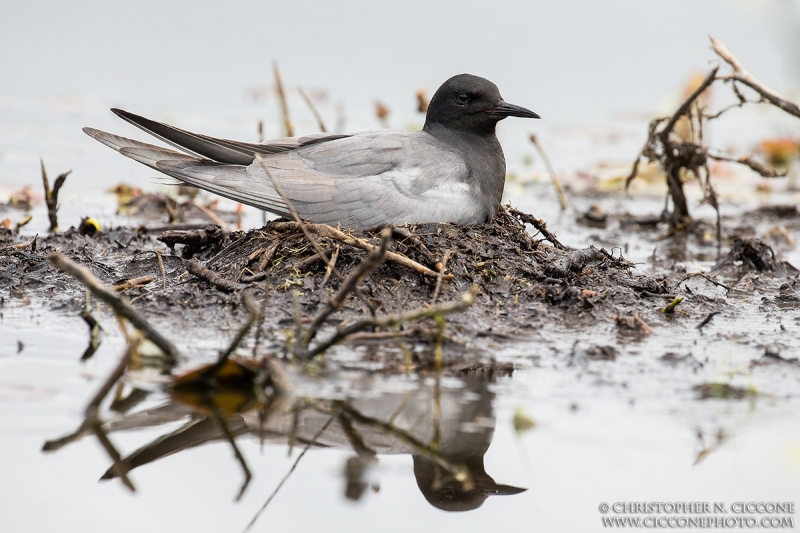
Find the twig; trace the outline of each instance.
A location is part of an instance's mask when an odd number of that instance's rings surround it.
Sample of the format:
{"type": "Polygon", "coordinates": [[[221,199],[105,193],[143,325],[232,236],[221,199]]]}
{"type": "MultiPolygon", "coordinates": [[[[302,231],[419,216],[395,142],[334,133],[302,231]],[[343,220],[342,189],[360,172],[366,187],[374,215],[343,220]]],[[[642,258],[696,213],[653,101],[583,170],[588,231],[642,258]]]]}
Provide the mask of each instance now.
{"type": "Polygon", "coordinates": [[[58,195],[60,190],[71,170],[59,175],[54,182],[52,190],[50,187],[48,178],[43,161],[40,157],[41,173],[45,195],[45,199],[47,207],[50,224],[50,231],[53,233],[59,233],[59,228],[57,219],[58,199],[58,195]]]}
{"type": "Polygon", "coordinates": [[[223,433],[226,441],[231,445],[235,457],[239,463],[244,473],[245,478],[235,499],[235,501],[239,501],[243,495],[250,482],[252,479],[252,474],[243,455],[236,444],[234,437],[227,423],[217,410],[215,409],[212,414],[211,419],[216,423],[223,433]]]}
{"type": "Polygon", "coordinates": [[[561,207],[562,211],[567,209],[569,205],[565,192],[545,152],[539,143],[535,134],[530,134],[529,138],[539,154],[543,161],[547,170],[550,175],[551,181],[556,191],[561,207]]]}
{"type": "Polygon", "coordinates": [[[260,321],[262,316],[262,312],[255,304],[252,297],[249,293],[245,292],[242,296],[242,301],[249,314],[248,319],[238,332],[225,351],[221,353],[216,363],[210,366],[203,374],[201,379],[216,375],[225,364],[247,334],[254,323],[260,321]]]}
{"type": "Polygon", "coordinates": [[[696,328],[700,330],[704,327],[712,320],[714,316],[715,316],[721,313],[716,311],[708,314],[696,327],[696,328]]]}
{"type": "Polygon", "coordinates": [[[56,268],[75,278],[91,291],[94,296],[109,305],[117,315],[125,318],[135,327],[144,333],[146,337],[162,350],[170,364],[174,364],[180,359],[180,355],[176,347],[168,340],[159,333],[127,302],[103,286],[95,276],[85,268],[75,263],[59,253],[52,252],[47,255],[48,261],[56,268]]]}
{"type": "Polygon", "coordinates": [[[81,357],[80,361],[85,361],[92,357],[97,350],[101,342],[102,334],[103,329],[97,321],[92,315],[88,304],[89,298],[89,294],[87,291],[87,307],[80,315],[89,328],[89,344],[81,357]]]}
{"type": "Polygon", "coordinates": [[[509,207],[508,212],[513,215],[518,217],[522,222],[530,224],[558,249],[565,251],[571,249],[559,242],[554,234],[549,231],[546,226],[548,224],[543,220],[539,219],[532,215],[520,211],[514,208],[509,207]]]}
{"type": "Polygon", "coordinates": [[[287,101],[278,66],[277,61],[273,61],[273,70],[278,96],[280,101],[286,137],[294,137],[293,127],[289,115],[287,101]]]}
{"type": "Polygon", "coordinates": [[[371,272],[383,263],[386,257],[386,250],[391,235],[391,231],[387,228],[382,231],[380,246],[371,252],[348,276],[342,283],[338,291],[327,301],[325,306],[317,315],[301,339],[297,339],[295,350],[298,354],[301,348],[307,347],[329,315],[341,306],[350,292],[371,272]]]}
{"type": "Polygon", "coordinates": [[[137,278],[121,281],[109,287],[109,290],[116,292],[121,292],[133,288],[137,288],[150,283],[154,281],[154,278],[151,276],[145,276],[137,278]]]}
{"type": "Polygon", "coordinates": [[[358,431],[353,426],[351,419],[347,416],[341,413],[337,417],[337,421],[354,452],[361,458],[373,459],[376,457],[377,453],[366,445],[358,431]]]}
{"type": "Polygon", "coordinates": [[[285,203],[296,223],[299,227],[308,241],[314,249],[318,256],[326,265],[332,269],[337,278],[342,279],[344,278],[335,268],[330,267],[331,263],[321,247],[309,233],[309,227],[312,224],[303,221],[295,209],[291,201],[285,193],[282,188],[269,169],[266,163],[259,154],[255,154],[255,158],[267,175],[276,191],[285,203]]]}
{"type": "Polygon", "coordinates": [[[217,225],[207,225],[202,229],[178,230],[168,230],[164,231],[157,236],[157,240],[164,243],[171,248],[177,244],[181,244],[196,247],[201,247],[217,243],[225,236],[225,232],[217,225]]]}
{"type": "Polygon", "coordinates": [[[310,109],[316,120],[319,128],[321,132],[326,133],[327,131],[325,125],[321,116],[318,111],[313,102],[305,92],[302,88],[298,88],[297,90],[306,103],[310,109]]]}
{"type": "Polygon", "coordinates": [[[207,267],[211,267],[214,264],[219,260],[224,257],[248,239],[251,236],[247,233],[226,247],[221,251],[205,263],[207,267]]]}
{"type": "Polygon", "coordinates": [[[725,289],[728,291],[733,290],[728,286],[715,280],[706,274],[702,272],[696,272],[690,273],[685,275],[678,283],[678,286],[685,281],[694,277],[698,276],[702,277],[711,283],[715,285],[725,289]]]}
{"type": "Polygon", "coordinates": [[[255,269],[255,273],[261,273],[265,271],[274,257],[277,251],[277,249],[280,243],[276,242],[264,251],[255,269]]]}
{"type": "Polygon", "coordinates": [[[439,264],[439,273],[431,301],[431,305],[435,304],[439,294],[442,284],[444,278],[444,274],[446,269],[446,265],[450,257],[451,257],[452,251],[448,249],[444,252],[442,260],[439,264]]]}
{"type": "Polygon", "coordinates": [[[477,288],[473,287],[470,292],[462,294],[461,299],[456,301],[447,302],[438,306],[419,309],[399,315],[390,315],[379,319],[375,318],[360,320],[337,330],[335,334],[325,341],[320,343],[303,354],[304,359],[310,359],[323,352],[352,334],[368,328],[374,328],[379,329],[396,327],[406,323],[427,318],[433,318],[465,310],[473,304],[477,295],[477,288]]]}
{"type": "Polygon", "coordinates": [[[392,228],[393,234],[398,235],[404,239],[410,241],[425,258],[429,264],[438,267],[437,262],[433,255],[418,236],[410,232],[407,228],[394,226],[392,228]]]}
{"type": "Polygon", "coordinates": [[[250,530],[255,523],[269,504],[277,494],[283,485],[295,470],[300,461],[311,447],[321,436],[328,428],[333,421],[337,418],[339,412],[337,410],[317,432],[306,445],[295,461],[290,469],[277,486],[243,531],[245,533],[250,530]]]}
{"type": "Polygon", "coordinates": [[[668,144],[668,138],[678,120],[683,116],[689,114],[691,108],[695,101],[715,80],[719,65],[715,65],[703,81],[681,105],[670,118],[666,125],[658,134],[664,144],[668,144]]]}
{"type": "Polygon", "coordinates": [[[98,416],[99,405],[108,394],[119,379],[123,376],[135,353],[141,341],[136,339],[129,343],[127,349],[115,368],[89,403],[85,410],[85,418],[83,426],[91,428],[97,438],[112,460],[114,473],[120,478],[124,485],[132,491],[135,491],[135,487],[127,476],[128,469],[127,465],[108,438],[103,429],[98,416]]]}
{"type": "Polygon", "coordinates": [[[717,154],[708,153],[709,157],[716,160],[723,161],[732,162],[744,165],[748,167],[759,174],[763,177],[767,178],[786,177],[786,171],[782,172],[778,170],[758,162],[751,158],[753,156],[745,156],[738,158],[733,158],[717,154]]]}
{"type": "Polygon", "coordinates": [[[227,228],[228,224],[224,221],[215,213],[210,209],[199,202],[191,201],[190,204],[196,207],[212,220],[212,221],[223,229],[227,228]]]}
{"type": "Polygon", "coordinates": [[[326,272],[321,282],[320,287],[324,287],[329,279],[333,269],[335,266],[339,255],[340,249],[340,245],[337,244],[331,256],[330,263],[326,268],[326,272]]]}
{"type": "Polygon", "coordinates": [[[241,286],[237,283],[229,280],[217,273],[204,266],[197,261],[193,259],[185,262],[185,264],[188,272],[210,283],[219,289],[225,292],[234,292],[241,286]]]}
{"type": "Polygon", "coordinates": [[[734,80],[750,87],[772,104],[790,114],[800,118],[800,106],[785,99],[750,75],[744,68],[739,61],[725,46],[722,42],[712,36],[709,36],[714,52],[730,65],[734,72],[731,74],[721,76],[717,79],[726,80],[734,80]]]}
{"type": "Polygon", "coordinates": [[[163,259],[160,250],[153,250],[156,255],[161,274],[162,278],[162,287],[165,291],[167,287],[167,281],[165,269],[163,259]]]}
{"type": "Polygon", "coordinates": [[[112,469],[126,487],[133,492],[135,492],[135,487],[130,480],[127,475],[128,470],[124,460],[109,439],[98,420],[94,420],[89,426],[113,462],[112,469]]]}

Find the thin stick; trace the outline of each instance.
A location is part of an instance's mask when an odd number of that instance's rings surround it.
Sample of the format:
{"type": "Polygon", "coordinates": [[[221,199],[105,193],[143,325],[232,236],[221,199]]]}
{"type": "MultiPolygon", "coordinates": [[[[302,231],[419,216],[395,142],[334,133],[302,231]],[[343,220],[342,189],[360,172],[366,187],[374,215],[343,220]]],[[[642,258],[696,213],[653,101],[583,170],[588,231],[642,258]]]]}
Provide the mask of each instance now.
{"type": "Polygon", "coordinates": [[[331,338],[319,344],[305,354],[304,359],[310,359],[323,352],[352,334],[368,328],[391,328],[399,326],[405,323],[428,318],[434,318],[465,310],[473,304],[477,295],[477,288],[473,287],[470,292],[462,294],[461,300],[447,302],[436,307],[422,308],[399,315],[390,315],[380,319],[374,318],[361,320],[338,330],[331,338]]]}
{"type": "Polygon", "coordinates": [[[565,251],[571,249],[564,245],[558,240],[554,234],[547,230],[546,223],[544,220],[539,219],[532,215],[520,211],[514,208],[509,207],[508,212],[513,215],[517,216],[522,222],[530,224],[545,237],[545,239],[552,243],[557,248],[565,251]]]}
{"type": "Polygon", "coordinates": [[[237,283],[229,280],[217,273],[204,266],[195,260],[190,260],[185,263],[187,271],[196,276],[206,281],[207,281],[220,290],[226,292],[234,292],[241,286],[237,283]]]}
{"type": "Polygon", "coordinates": [[[167,286],[167,281],[165,269],[163,260],[160,250],[153,250],[156,255],[160,270],[162,277],[162,281],[163,289],[166,290],[167,286]]]}
{"type": "Polygon", "coordinates": [[[335,267],[341,247],[337,244],[331,256],[330,263],[326,269],[326,272],[320,285],[320,287],[324,287],[329,279],[333,268],[335,267]]]}
{"type": "Polygon", "coordinates": [[[278,66],[277,61],[273,61],[273,70],[278,96],[280,101],[286,137],[294,137],[293,127],[289,115],[287,101],[278,66]]]}
{"type": "Polygon", "coordinates": [[[212,220],[212,221],[218,225],[223,229],[227,228],[228,224],[224,221],[215,213],[210,209],[199,202],[192,201],[191,204],[196,207],[212,220]]]}
{"type": "Polygon", "coordinates": [[[249,313],[248,319],[238,332],[225,351],[221,353],[216,363],[208,368],[203,374],[203,378],[213,376],[217,374],[240,344],[251,328],[253,324],[260,320],[262,315],[261,310],[255,304],[252,297],[249,293],[245,292],[242,297],[242,301],[249,313]]]}
{"type": "Polygon", "coordinates": [[[108,438],[99,421],[95,419],[90,426],[95,435],[113,462],[112,468],[125,486],[134,493],[136,489],[127,475],[128,470],[124,460],[108,438]]]}
{"type": "Polygon", "coordinates": [[[711,283],[715,285],[730,291],[732,288],[724,284],[715,280],[706,274],[702,272],[696,272],[694,273],[686,274],[678,283],[678,285],[691,278],[698,276],[702,277],[711,283]]]}
{"type": "Polygon", "coordinates": [[[116,383],[124,374],[133,357],[140,344],[141,339],[134,339],[128,345],[127,349],[115,368],[100,388],[95,394],[85,409],[84,413],[87,419],[92,418],[97,416],[97,412],[100,404],[108,394],[116,383]]]}
{"type": "Polygon", "coordinates": [[[731,74],[719,76],[718,79],[725,80],[734,80],[750,87],[772,104],[790,114],[800,118],[800,107],[796,104],[784,99],[773,90],[764,85],[752,76],[744,68],[737,58],[728,50],[722,42],[712,36],[709,36],[714,51],[718,55],[731,66],[734,72],[731,74]]]}
{"type": "Polygon", "coordinates": [[[444,253],[442,260],[439,264],[439,273],[433,295],[431,301],[431,305],[434,305],[438,297],[444,277],[447,262],[451,256],[452,251],[448,249],[444,253]]]}
{"type": "Polygon", "coordinates": [[[720,161],[724,161],[736,163],[744,165],[748,167],[759,174],[763,177],[767,178],[786,177],[787,171],[782,172],[758,162],[751,158],[753,156],[745,156],[738,158],[733,158],[717,154],[707,153],[708,157],[720,161]]]}
{"type": "Polygon", "coordinates": [[[291,201],[285,193],[279,183],[274,177],[260,154],[255,154],[255,158],[266,173],[276,191],[279,194],[289,210],[292,216],[306,238],[312,246],[319,257],[327,266],[331,268],[339,279],[342,279],[342,276],[337,270],[332,268],[330,262],[322,248],[310,234],[308,230],[309,223],[303,221],[295,209],[291,201]]]}
{"type": "Polygon", "coordinates": [[[299,462],[310,448],[317,440],[328,428],[338,415],[339,411],[337,410],[317,432],[306,445],[295,461],[290,469],[277,486],[243,531],[243,533],[249,531],[269,504],[277,494],[283,485],[295,470],[299,462]]]}
{"type": "Polygon", "coordinates": [[[85,410],[85,418],[83,426],[91,428],[93,432],[113,462],[114,471],[128,489],[135,492],[135,488],[127,475],[128,469],[126,463],[111,442],[103,429],[97,413],[100,404],[117,382],[124,374],[140,344],[141,339],[135,339],[128,344],[127,349],[115,368],[89,403],[85,410]]]}
{"type": "Polygon", "coordinates": [[[666,125],[658,134],[664,144],[668,145],[668,137],[678,120],[684,115],[689,114],[691,107],[695,101],[715,80],[719,65],[716,65],[708,74],[704,80],[682,104],[670,118],[666,125]]]}
{"type": "Polygon", "coordinates": [[[333,312],[341,306],[349,294],[367,275],[384,262],[386,255],[386,250],[392,232],[387,228],[381,232],[381,242],[379,247],[371,252],[348,276],[342,283],[338,291],[327,301],[325,306],[318,314],[307,330],[300,343],[295,348],[306,347],[315,336],[321,326],[330,315],[333,312]]]}
{"type": "Polygon", "coordinates": [[[326,128],[322,118],[317,109],[308,95],[304,92],[302,88],[298,88],[297,90],[306,103],[310,109],[316,120],[319,128],[323,133],[328,133],[326,128]]]}
{"type": "Polygon", "coordinates": [[[142,277],[136,278],[123,281],[109,287],[109,290],[116,292],[121,292],[133,288],[137,288],[150,283],[154,281],[154,278],[151,276],[144,276],[142,277]]]}
{"type": "Polygon", "coordinates": [[[562,211],[567,209],[569,205],[565,192],[545,152],[539,143],[535,134],[530,134],[529,138],[542,159],[550,175],[551,181],[556,191],[561,207],[562,211]]]}
{"type": "Polygon", "coordinates": [[[243,495],[250,482],[252,479],[252,474],[243,455],[236,444],[233,436],[227,423],[216,410],[213,413],[212,420],[217,423],[218,427],[222,430],[226,440],[232,447],[235,457],[239,463],[244,473],[245,478],[235,499],[235,501],[239,501],[243,495]]]}
{"type": "Polygon", "coordinates": [[[175,364],[180,358],[180,354],[175,346],[158,332],[126,301],[107,289],[91,272],[62,255],[52,251],[47,256],[48,261],[55,267],[76,279],[92,292],[95,297],[101,300],[111,307],[117,315],[125,318],[135,327],[144,333],[146,337],[162,350],[170,364],[175,364]]]}

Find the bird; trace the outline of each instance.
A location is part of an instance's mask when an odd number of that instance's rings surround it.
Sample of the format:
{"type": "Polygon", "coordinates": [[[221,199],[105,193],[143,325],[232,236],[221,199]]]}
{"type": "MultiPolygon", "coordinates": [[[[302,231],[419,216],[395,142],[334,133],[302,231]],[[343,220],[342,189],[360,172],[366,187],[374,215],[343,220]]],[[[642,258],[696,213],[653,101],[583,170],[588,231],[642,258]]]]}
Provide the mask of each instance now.
{"type": "Polygon", "coordinates": [[[189,185],[280,216],[291,218],[293,210],[306,221],[355,229],[391,224],[440,223],[475,224],[491,221],[499,209],[505,183],[506,161],[495,132],[497,123],[507,117],[540,118],[538,114],[523,107],[505,102],[495,84],[479,76],[462,74],[447,79],[431,97],[422,131],[381,130],[347,134],[323,133],[252,143],[221,139],[190,132],[119,109],[111,109],[116,115],[180,151],[156,146],[87,127],[85,133],[122,154],[189,185]]]}

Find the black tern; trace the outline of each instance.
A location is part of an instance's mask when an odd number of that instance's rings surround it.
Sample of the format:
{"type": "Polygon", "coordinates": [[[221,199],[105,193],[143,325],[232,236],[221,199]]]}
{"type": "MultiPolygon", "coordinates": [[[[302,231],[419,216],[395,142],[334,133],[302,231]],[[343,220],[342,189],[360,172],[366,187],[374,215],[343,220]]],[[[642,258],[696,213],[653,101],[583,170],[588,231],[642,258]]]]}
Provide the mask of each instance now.
{"type": "Polygon", "coordinates": [[[505,117],[541,118],[535,112],[503,101],[496,84],[477,76],[462,73],[449,79],[436,91],[430,102],[422,131],[381,130],[349,134],[319,134],[251,143],[215,138],[186,131],[118,109],[111,109],[118,116],[176,148],[181,152],[140,142],[90,128],[82,129],[85,133],[122,154],[187,184],[284,217],[292,215],[282,197],[272,185],[275,180],[300,216],[315,223],[338,224],[345,228],[372,227],[383,224],[438,222],[473,224],[491,220],[499,208],[505,181],[506,165],[503,152],[495,133],[496,124],[505,117]],[[260,155],[272,178],[255,158],[260,155]]]}

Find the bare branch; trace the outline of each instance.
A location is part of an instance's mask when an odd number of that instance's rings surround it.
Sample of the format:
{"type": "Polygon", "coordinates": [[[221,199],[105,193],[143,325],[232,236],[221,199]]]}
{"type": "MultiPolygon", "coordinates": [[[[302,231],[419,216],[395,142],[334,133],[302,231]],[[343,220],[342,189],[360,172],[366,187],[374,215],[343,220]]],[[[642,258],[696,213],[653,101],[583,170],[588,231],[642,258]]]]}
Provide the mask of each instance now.
{"type": "Polygon", "coordinates": [[[800,118],[800,107],[796,104],[785,99],[753,77],[742,65],[739,61],[725,46],[722,42],[710,35],[712,47],[716,54],[730,65],[734,72],[729,74],[718,77],[718,79],[725,80],[734,80],[746,85],[757,92],[764,98],[772,104],[790,114],[800,118]]]}
{"type": "Polygon", "coordinates": [[[180,354],[175,346],[152,327],[129,303],[106,288],[90,271],[58,253],[52,252],[47,255],[48,261],[55,267],[76,279],[89,289],[94,296],[109,305],[117,315],[125,318],[135,327],[144,333],[146,337],[159,347],[171,363],[175,363],[180,359],[180,354]]]}

